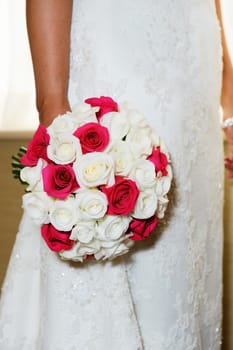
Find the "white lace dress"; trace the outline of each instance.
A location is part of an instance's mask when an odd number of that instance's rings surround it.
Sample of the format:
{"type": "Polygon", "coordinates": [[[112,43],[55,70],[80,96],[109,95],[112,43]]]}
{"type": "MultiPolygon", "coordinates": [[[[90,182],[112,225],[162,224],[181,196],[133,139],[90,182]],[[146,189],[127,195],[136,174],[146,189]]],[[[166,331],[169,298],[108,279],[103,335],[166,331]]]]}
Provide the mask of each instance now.
{"type": "Polygon", "coordinates": [[[130,106],[138,108],[167,143],[173,163],[175,182],[169,219],[159,235],[154,235],[143,246],[128,257],[121,257],[114,263],[109,262],[97,264],[71,265],[61,261],[49,250],[41,238],[39,230],[25,216],[22,220],[10,262],[3,289],[0,310],[0,350],[7,350],[161,350],[219,350],[221,338],[222,258],[222,183],[223,179],[222,154],[222,142],[219,124],[219,101],[221,81],[221,54],[220,33],[213,0],[74,0],[73,10],[70,88],[70,98],[72,106],[87,97],[105,95],[111,96],[119,102],[127,101],[130,106]]]}

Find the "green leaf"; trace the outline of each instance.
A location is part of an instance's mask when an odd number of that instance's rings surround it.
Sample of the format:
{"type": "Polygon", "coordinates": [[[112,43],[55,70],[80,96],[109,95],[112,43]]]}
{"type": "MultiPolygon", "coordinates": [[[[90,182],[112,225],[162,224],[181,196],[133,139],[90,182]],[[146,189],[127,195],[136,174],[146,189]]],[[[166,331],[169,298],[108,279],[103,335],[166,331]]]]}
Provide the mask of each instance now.
{"type": "Polygon", "coordinates": [[[21,184],[27,184],[27,183],[21,180],[20,175],[20,171],[25,167],[20,161],[21,157],[26,153],[27,149],[26,147],[22,146],[19,149],[17,154],[16,155],[12,155],[12,164],[11,162],[12,169],[12,173],[14,178],[19,180],[21,184]]]}

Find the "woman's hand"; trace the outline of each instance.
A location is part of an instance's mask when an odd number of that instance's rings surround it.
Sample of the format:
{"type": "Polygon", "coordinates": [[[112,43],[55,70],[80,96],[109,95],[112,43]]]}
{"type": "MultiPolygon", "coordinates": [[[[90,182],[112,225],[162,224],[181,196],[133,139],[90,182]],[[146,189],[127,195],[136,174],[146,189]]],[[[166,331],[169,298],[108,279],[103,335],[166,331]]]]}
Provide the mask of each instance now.
{"type": "MultiPolygon", "coordinates": [[[[229,68],[228,71],[223,73],[222,95],[222,99],[223,116],[223,120],[227,120],[226,119],[233,116],[233,68],[229,68]]],[[[233,179],[233,126],[228,126],[230,127],[224,128],[225,137],[228,144],[228,148],[229,154],[225,159],[225,167],[228,171],[228,176],[233,179]]]]}

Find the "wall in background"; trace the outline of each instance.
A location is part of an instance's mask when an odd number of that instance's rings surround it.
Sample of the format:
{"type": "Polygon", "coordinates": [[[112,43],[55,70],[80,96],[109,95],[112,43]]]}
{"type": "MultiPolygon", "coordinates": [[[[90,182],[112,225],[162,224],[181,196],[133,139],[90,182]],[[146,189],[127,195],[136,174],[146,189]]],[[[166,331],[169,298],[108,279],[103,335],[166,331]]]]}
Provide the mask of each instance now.
{"type": "MultiPolygon", "coordinates": [[[[233,179],[225,178],[225,191],[224,214],[224,244],[223,267],[223,279],[224,287],[223,310],[223,339],[224,341],[222,350],[233,350],[233,179]]],[[[225,151],[227,154],[227,147],[225,151]]]]}
{"type": "Polygon", "coordinates": [[[25,6],[26,1],[12,0],[0,0],[0,40],[1,44],[0,67],[0,127],[0,131],[7,130],[31,130],[35,129],[37,122],[37,114],[34,102],[35,100],[34,82],[32,66],[26,29],[25,6]]]}

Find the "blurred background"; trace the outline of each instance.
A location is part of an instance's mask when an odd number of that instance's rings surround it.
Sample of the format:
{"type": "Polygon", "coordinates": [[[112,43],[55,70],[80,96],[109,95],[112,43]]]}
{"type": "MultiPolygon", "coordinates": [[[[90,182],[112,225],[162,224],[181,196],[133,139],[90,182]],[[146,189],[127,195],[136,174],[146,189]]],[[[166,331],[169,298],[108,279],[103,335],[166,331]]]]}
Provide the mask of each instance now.
{"type": "MultiPolygon", "coordinates": [[[[0,68],[0,181],[0,216],[1,220],[0,239],[0,286],[2,284],[21,214],[21,198],[24,188],[18,184],[19,183],[12,178],[10,166],[11,160],[11,155],[15,153],[20,145],[26,145],[33,131],[37,126],[37,113],[35,107],[35,98],[33,74],[26,30],[25,9],[24,2],[17,0],[0,0],[0,39],[1,45],[0,68]]],[[[225,178],[224,228],[224,254],[223,271],[224,279],[223,320],[223,343],[222,350],[233,350],[233,214],[233,181],[225,178]]],[[[233,58],[233,0],[222,0],[223,13],[226,33],[230,50],[233,58]]]]}

